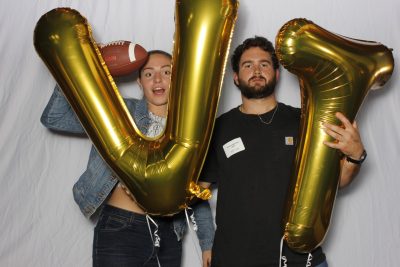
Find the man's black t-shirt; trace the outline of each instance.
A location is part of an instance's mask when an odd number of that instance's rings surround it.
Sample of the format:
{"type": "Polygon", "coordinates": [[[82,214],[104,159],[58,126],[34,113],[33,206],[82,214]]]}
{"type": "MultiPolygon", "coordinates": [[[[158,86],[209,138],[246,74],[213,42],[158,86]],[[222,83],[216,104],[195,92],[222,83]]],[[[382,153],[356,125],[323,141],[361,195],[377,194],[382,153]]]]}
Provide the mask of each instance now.
{"type": "MultiPolygon", "coordinates": [[[[216,217],[217,228],[213,248],[213,267],[237,267],[279,266],[280,244],[282,236],[282,216],[289,184],[292,165],[295,155],[300,118],[300,110],[280,103],[273,117],[274,110],[259,116],[244,114],[237,107],[217,118],[212,140],[200,180],[218,184],[218,193],[216,217]],[[271,124],[264,124],[272,120],[271,124]]],[[[307,261],[307,255],[294,253],[284,246],[283,254],[288,259],[287,266],[305,266],[307,261]]],[[[312,267],[326,259],[320,247],[313,254],[312,267]]]]}

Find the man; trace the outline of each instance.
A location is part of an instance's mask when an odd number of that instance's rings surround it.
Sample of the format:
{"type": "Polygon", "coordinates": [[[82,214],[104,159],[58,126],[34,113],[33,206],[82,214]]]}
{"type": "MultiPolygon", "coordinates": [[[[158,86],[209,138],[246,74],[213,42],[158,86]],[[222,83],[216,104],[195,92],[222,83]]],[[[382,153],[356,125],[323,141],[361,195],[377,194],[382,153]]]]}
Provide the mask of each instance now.
{"type": "MultiPolygon", "coordinates": [[[[241,92],[242,104],[219,117],[216,122],[212,140],[201,178],[203,186],[208,186],[212,183],[218,183],[218,193],[216,219],[217,228],[213,248],[212,267],[234,267],[279,266],[280,244],[282,236],[281,221],[295,152],[300,120],[300,109],[277,102],[274,91],[279,75],[279,65],[272,43],[262,37],[248,38],[235,49],[231,61],[234,74],[234,82],[241,92]],[[294,143],[285,143],[285,137],[293,137],[294,143]]],[[[337,149],[355,161],[361,159],[365,152],[356,124],[352,124],[339,112],[336,117],[343,123],[342,127],[324,123],[325,131],[337,140],[337,142],[326,142],[327,146],[337,149]]],[[[343,160],[340,187],[348,185],[359,169],[359,164],[343,160]]],[[[283,254],[287,260],[287,266],[306,266],[308,255],[295,253],[284,245],[283,254]]],[[[317,248],[313,253],[312,266],[327,266],[325,256],[321,248],[317,248]]]]}

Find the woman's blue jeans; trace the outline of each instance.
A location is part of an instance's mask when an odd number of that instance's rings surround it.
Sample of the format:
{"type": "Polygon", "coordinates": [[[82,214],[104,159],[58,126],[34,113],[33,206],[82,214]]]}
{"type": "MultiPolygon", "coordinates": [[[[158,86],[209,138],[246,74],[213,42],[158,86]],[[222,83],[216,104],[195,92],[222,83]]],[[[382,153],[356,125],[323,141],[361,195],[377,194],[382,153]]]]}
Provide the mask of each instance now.
{"type": "MultiPolygon", "coordinates": [[[[145,215],[135,213],[117,208],[112,206],[106,205],[100,214],[99,219],[94,231],[93,250],[93,266],[98,267],[158,267],[157,256],[162,267],[180,267],[181,263],[182,246],[182,242],[177,240],[173,227],[173,218],[153,218],[158,224],[158,234],[160,238],[160,247],[155,247],[151,237],[145,215]]],[[[155,227],[151,222],[150,224],[153,234],[155,227]]]]}

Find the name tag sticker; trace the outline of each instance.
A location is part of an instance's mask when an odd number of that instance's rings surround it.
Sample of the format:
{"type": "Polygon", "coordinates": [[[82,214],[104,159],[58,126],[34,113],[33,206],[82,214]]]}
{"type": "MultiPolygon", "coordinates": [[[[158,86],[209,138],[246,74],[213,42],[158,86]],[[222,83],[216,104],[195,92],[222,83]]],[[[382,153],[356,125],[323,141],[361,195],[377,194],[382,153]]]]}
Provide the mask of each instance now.
{"type": "Polygon", "coordinates": [[[227,158],[228,158],[237,153],[241,151],[245,150],[244,144],[243,143],[240,137],[239,137],[230,141],[223,145],[223,148],[227,158]]]}
{"type": "Polygon", "coordinates": [[[285,137],[285,144],[288,145],[294,145],[294,138],[290,136],[291,137],[285,137]]]}

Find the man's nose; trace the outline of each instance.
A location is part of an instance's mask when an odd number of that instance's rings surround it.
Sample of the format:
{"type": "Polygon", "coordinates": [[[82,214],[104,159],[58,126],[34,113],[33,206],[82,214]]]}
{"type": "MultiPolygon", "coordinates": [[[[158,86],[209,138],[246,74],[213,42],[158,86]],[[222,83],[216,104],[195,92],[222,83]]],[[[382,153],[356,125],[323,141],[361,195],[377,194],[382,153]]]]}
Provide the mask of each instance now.
{"type": "Polygon", "coordinates": [[[254,74],[258,75],[261,74],[260,66],[258,65],[254,65],[253,69],[254,68],[253,70],[254,74]]]}

